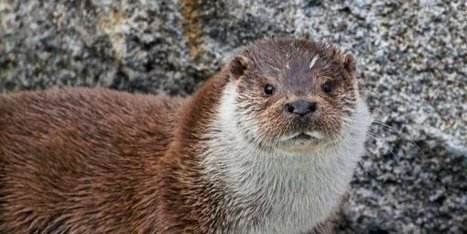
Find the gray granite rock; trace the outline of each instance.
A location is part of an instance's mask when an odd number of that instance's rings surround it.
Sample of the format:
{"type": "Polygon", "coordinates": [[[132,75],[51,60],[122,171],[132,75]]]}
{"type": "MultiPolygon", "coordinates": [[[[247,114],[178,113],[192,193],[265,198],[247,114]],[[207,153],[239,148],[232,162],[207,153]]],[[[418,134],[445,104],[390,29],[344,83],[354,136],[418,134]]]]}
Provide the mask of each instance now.
{"type": "Polygon", "coordinates": [[[358,61],[368,93],[368,100],[375,119],[367,146],[367,151],[355,175],[350,192],[337,221],[339,233],[467,233],[467,20],[467,6],[465,1],[422,0],[418,1],[375,1],[362,0],[333,2],[316,0],[281,1],[277,0],[244,1],[210,0],[160,0],[122,1],[100,0],[64,1],[3,0],[0,4],[0,92],[48,88],[52,86],[100,86],[136,92],[184,95],[193,93],[200,83],[216,71],[236,49],[262,37],[286,35],[301,36],[333,42],[353,53],[358,61]]]}

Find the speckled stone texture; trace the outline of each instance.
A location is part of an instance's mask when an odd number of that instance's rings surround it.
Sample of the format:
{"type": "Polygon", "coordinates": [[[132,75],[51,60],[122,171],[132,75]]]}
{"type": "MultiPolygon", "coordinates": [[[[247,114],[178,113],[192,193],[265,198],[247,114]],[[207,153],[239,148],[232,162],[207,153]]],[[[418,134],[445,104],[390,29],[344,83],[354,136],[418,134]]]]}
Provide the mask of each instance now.
{"type": "Polygon", "coordinates": [[[0,3],[0,92],[48,88],[52,86],[100,86],[136,92],[184,95],[193,93],[202,81],[217,70],[235,50],[258,38],[285,35],[301,36],[333,42],[354,54],[359,64],[358,69],[363,72],[370,106],[375,119],[367,145],[367,152],[356,172],[350,191],[337,220],[337,227],[340,233],[467,233],[467,227],[467,23],[467,6],[465,1],[422,0],[418,1],[375,1],[363,0],[330,2],[317,0],[282,1],[278,0],[245,1],[239,0],[151,0],[130,1],[94,0],[71,1],[3,0],[0,3]]]}

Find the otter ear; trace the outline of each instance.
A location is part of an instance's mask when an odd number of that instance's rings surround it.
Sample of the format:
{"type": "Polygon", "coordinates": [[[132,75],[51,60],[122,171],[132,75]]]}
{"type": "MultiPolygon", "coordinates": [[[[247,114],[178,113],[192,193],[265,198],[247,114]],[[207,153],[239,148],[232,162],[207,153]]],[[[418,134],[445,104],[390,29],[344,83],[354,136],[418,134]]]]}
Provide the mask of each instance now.
{"type": "Polygon", "coordinates": [[[351,54],[345,54],[343,57],[342,62],[344,66],[344,67],[348,73],[352,76],[353,76],[356,71],[356,64],[355,60],[351,54]]]}
{"type": "Polygon", "coordinates": [[[242,56],[237,56],[233,58],[229,65],[229,71],[235,79],[237,79],[243,75],[248,67],[248,60],[246,57],[242,56]]]}

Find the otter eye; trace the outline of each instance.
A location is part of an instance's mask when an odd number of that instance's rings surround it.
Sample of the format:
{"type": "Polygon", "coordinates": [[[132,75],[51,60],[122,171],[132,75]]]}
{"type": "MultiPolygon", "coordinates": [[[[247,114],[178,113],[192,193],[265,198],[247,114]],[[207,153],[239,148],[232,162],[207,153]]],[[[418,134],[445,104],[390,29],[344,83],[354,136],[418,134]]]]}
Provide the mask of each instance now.
{"type": "Polygon", "coordinates": [[[264,93],[267,95],[272,95],[274,93],[274,89],[275,89],[273,85],[269,84],[268,84],[264,86],[264,93]]]}
{"type": "Polygon", "coordinates": [[[326,93],[328,93],[332,92],[333,87],[332,87],[331,83],[328,82],[326,83],[322,86],[323,91],[326,93]]]}

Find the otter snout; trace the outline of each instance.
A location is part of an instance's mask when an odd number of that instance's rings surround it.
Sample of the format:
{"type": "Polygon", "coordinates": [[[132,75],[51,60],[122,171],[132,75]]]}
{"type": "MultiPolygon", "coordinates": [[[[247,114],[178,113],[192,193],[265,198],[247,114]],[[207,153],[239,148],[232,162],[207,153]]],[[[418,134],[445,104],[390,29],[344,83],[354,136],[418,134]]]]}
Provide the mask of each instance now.
{"type": "Polygon", "coordinates": [[[297,115],[301,117],[303,117],[316,111],[317,107],[317,103],[304,100],[301,100],[303,99],[291,102],[284,105],[284,112],[287,114],[297,115]]]}

